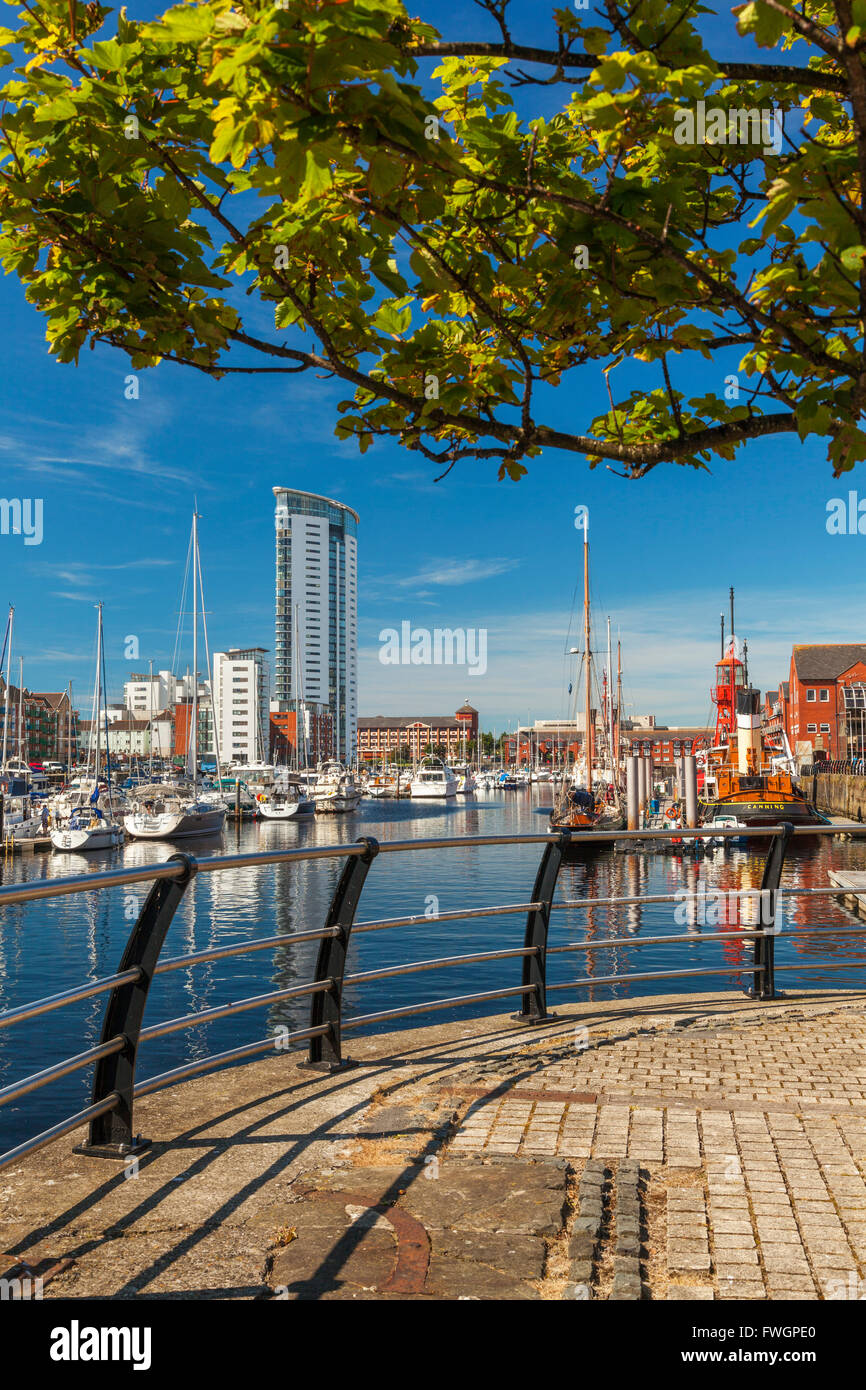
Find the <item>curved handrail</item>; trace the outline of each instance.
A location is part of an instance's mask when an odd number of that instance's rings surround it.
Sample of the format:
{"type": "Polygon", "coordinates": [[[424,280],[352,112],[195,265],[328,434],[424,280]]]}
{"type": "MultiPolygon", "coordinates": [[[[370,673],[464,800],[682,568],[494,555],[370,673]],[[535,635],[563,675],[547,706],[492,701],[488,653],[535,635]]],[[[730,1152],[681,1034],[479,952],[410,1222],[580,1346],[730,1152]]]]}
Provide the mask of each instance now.
{"type": "MultiPolygon", "coordinates": [[[[547,1020],[546,992],[605,982],[609,977],[595,976],[547,985],[547,954],[596,949],[618,943],[601,939],[548,949],[549,916],[554,909],[698,898],[696,894],[650,895],[613,899],[552,901],[564,852],[570,843],[700,838],[707,830],[698,829],[586,832],[552,831],[540,834],[452,837],[382,843],[368,836],[351,843],[196,860],[187,854],[176,854],[164,863],[0,888],[0,906],[55,897],[150,880],[150,891],[129,936],[117,971],[0,1014],[0,1029],[102,993],[108,994],[100,1043],[0,1089],[0,1106],[94,1064],[92,1105],[0,1157],[0,1169],[88,1122],[91,1128],[86,1153],[120,1158],[148,1145],[133,1129],[133,1099],[208,1070],[250,1058],[277,1046],[308,1041],[310,1064],[331,1070],[343,1065],[342,1032],[416,1014],[520,995],[519,1021],[529,1023],[547,1020]],[[524,947],[479,951],[345,975],[350,934],[424,922],[420,914],[355,923],[355,915],[369,868],[378,855],[437,849],[531,845],[545,846],[529,901],[454,910],[441,915],[447,921],[527,911],[524,947]],[[343,868],[322,928],[159,959],[171,919],[196,875],[233,868],[342,857],[343,868]],[[156,975],[232,956],[303,941],[320,943],[313,981],[254,996],[143,1028],[142,1021],[149,990],[156,975]],[[155,1038],[292,997],[311,997],[310,1024],[275,1042],[274,1036],[180,1066],[136,1086],[135,1071],[139,1046],[155,1038]],[[521,984],[343,1018],[343,987],[410,973],[511,958],[522,960],[521,984]]],[[[750,829],[748,834],[770,841],[761,889],[739,891],[737,896],[769,898],[770,906],[759,928],[728,934],[754,943],[752,998],[772,998],[775,935],[775,914],[775,901],[788,844],[797,835],[866,833],[866,827],[833,824],[798,827],[783,825],[750,829]]],[[[709,974],[742,975],[743,967],[630,973],[628,979],[647,980],[709,974]]],[[[809,896],[840,896],[844,890],[838,888],[789,890],[809,896]]],[[[650,946],[681,938],[668,936],[634,939],[631,944],[650,946]]],[[[713,831],[714,835],[738,836],[740,828],[713,831]]],[[[847,934],[866,933],[866,928],[845,928],[847,934]]],[[[819,963],[801,968],[829,968],[819,963]]]]}

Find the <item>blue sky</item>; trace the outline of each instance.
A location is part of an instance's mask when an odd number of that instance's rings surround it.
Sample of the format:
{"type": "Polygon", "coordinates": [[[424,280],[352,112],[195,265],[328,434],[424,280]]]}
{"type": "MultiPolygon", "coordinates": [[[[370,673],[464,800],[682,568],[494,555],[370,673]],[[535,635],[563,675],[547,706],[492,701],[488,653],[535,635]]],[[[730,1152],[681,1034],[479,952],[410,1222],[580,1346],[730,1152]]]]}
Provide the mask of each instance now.
{"type": "MultiPolygon", "coordinates": [[[[579,623],[580,536],[572,522],[576,504],[590,506],[594,611],[600,627],[608,613],[623,644],[625,703],[671,723],[705,719],[721,610],[732,582],[737,589],[738,633],[749,638],[752,679],[765,688],[786,677],[792,642],[866,640],[863,582],[866,536],[828,536],[825,526],[827,500],[866,486],[863,470],[834,482],[821,444],[788,437],[750,444],[733,463],[716,462],[710,475],[669,465],[631,483],[601,467],[592,473],[580,456],[547,451],[520,483],[496,482],[496,463],[463,463],[438,485],[435,465],[382,441],[363,456],[333,437],[334,406],[347,389],[310,378],[227,378],[218,383],[170,363],[142,374],[139,400],[124,400],[128,360],[101,349],[83,352],[78,368],[57,366],[47,354],[42,321],[27,304],[16,279],[0,280],[0,311],[7,360],[0,385],[3,496],[44,498],[44,541],[26,548],[21,537],[0,536],[0,604],[16,604],[16,652],[24,656],[26,685],[58,690],[71,678],[81,705],[91,684],[95,601],[104,600],[109,692],[115,698],[132,669],[167,666],[172,652],[193,498],[197,497],[211,646],[273,645],[274,575],[273,485],[297,487],[337,497],[359,511],[360,709],[363,713],[447,712],[468,697],[480,710],[484,728],[566,712],[568,622],[579,623]],[[378,659],[380,630],[405,622],[424,627],[484,627],[488,633],[488,670],[477,678],[455,668],[385,666],[378,659]],[[135,633],[141,659],[124,661],[124,640],[135,633]]],[[[590,366],[544,397],[540,417],[553,427],[584,430],[605,399],[601,372],[590,366]]],[[[692,395],[720,388],[734,358],[723,353],[675,383],[692,395]]],[[[483,37],[489,32],[484,16],[438,3],[435,19],[444,33],[483,37]]],[[[619,386],[653,380],[624,363],[619,386]]],[[[537,20],[521,36],[543,43],[537,20]]],[[[728,35],[734,23],[725,12],[717,22],[728,35]]],[[[129,6],[133,18],[149,7],[129,6]]]]}

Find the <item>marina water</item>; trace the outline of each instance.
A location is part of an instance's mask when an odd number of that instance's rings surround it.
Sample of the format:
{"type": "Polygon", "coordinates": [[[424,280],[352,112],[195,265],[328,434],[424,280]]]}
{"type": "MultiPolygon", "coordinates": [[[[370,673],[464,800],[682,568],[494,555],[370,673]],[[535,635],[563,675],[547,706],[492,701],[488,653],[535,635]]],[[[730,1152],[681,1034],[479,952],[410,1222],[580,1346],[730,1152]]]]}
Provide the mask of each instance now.
{"type": "MultiPolygon", "coordinates": [[[[157,976],[146,1009],[145,1026],[311,980],[319,943],[292,944],[293,934],[321,927],[344,861],[336,859],[232,870],[199,876],[185,893],[163,948],[163,959],[280,934],[286,945],[157,976]]],[[[434,913],[529,901],[543,846],[466,847],[382,855],[371,865],[356,921],[428,913],[415,925],[353,936],[346,973],[523,944],[525,913],[440,923],[434,913]]],[[[369,834],[381,840],[545,832],[552,791],[545,785],[506,793],[492,792],[440,802],[365,799],[355,814],[317,817],[309,822],[261,822],[230,825],[218,840],[139,842],[85,856],[37,854],[0,860],[5,885],[165,860],[180,849],[204,856],[337,843],[369,834]]],[[[684,922],[684,907],[669,903],[559,910],[552,914],[550,946],[616,936],[617,946],[549,956],[548,983],[554,985],[589,976],[617,976],[615,982],[552,992],[548,1004],[748,987],[752,949],[749,941],[679,942],[638,949],[641,936],[669,934],[706,938],[737,927],[684,922]],[[743,972],[730,977],[710,973],[653,982],[627,980],[630,971],[718,968],[743,972]]],[[[149,886],[143,883],[0,909],[0,1011],[113,972],[149,886]]],[[[835,900],[784,898],[784,886],[826,887],[828,866],[863,868],[863,843],[825,839],[793,843],[783,876],[782,929],[816,924],[822,937],[777,940],[778,989],[863,988],[866,951],[863,938],[834,933],[854,920],[835,900]],[[821,959],[830,967],[812,972],[801,968],[821,959]]],[[[564,864],[555,900],[759,887],[764,862],[760,850],[730,848],[698,861],[669,854],[605,851],[587,863],[564,864]]],[[[310,1000],[302,997],[168,1035],[142,1045],[137,1080],[308,1021],[310,1000]]],[[[98,1042],[107,995],[101,995],[0,1032],[0,1087],[98,1042]]],[[[345,987],[344,1017],[520,983],[521,959],[515,958],[417,973],[345,987]]],[[[38,1090],[3,1111],[3,1151],[88,1103],[91,1070],[38,1090]]],[[[518,1009],[519,997],[399,1019],[379,1027],[398,1029],[518,1009]]]]}

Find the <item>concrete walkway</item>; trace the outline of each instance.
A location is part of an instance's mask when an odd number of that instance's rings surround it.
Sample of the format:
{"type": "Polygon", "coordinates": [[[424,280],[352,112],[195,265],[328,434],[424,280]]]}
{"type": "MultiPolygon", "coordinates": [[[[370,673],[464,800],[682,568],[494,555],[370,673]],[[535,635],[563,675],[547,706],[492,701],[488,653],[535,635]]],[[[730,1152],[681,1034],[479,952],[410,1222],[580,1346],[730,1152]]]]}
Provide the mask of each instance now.
{"type": "Polygon", "coordinates": [[[502,1017],[350,1041],[357,1066],[332,1076],[308,1071],[286,1054],[196,1080],[139,1102],[135,1122],[154,1142],[137,1167],[75,1155],[70,1137],[0,1175],[0,1249],[8,1277],[22,1274],[21,1264],[46,1277],[44,1298],[511,1299],[772,1299],[860,1298],[866,1290],[866,994],[832,991],[755,1004],[731,992],[573,1007],[543,1027],[525,1029],[502,1017]]]}

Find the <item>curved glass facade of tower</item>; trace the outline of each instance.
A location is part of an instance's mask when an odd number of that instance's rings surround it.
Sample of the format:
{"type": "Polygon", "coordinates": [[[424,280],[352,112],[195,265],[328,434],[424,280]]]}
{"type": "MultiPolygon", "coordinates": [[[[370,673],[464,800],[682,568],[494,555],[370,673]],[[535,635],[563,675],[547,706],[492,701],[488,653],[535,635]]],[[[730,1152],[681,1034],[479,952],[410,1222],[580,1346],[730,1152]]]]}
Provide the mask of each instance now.
{"type": "Polygon", "coordinates": [[[274,702],[277,712],[296,711],[302,702],[309,720],[314,715],[317,729],[329,729],[328,746],[316,745],[314,757],[336,756],[348,763],[356,759],[357,729],[357,513],[341,503],[309,493],[274,486],[276,541],[276,612],[274,702]]]}

